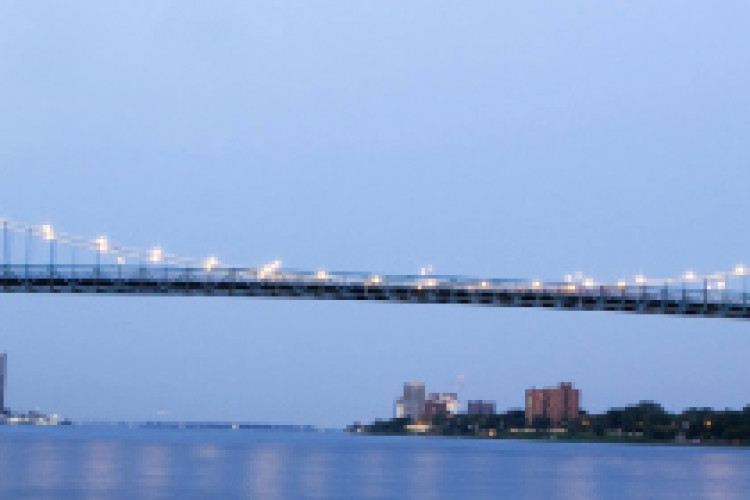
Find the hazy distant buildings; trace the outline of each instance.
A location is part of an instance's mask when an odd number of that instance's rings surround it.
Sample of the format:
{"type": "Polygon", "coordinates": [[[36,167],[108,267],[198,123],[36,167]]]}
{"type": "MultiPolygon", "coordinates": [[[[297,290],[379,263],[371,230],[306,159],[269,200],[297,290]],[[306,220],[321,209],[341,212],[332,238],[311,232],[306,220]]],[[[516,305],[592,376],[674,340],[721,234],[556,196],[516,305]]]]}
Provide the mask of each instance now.
{"type": "MultiPolygon", "coordinates": [[[[563,427],[570,421],[580,418],[580,390],[574,388],[571,382],[562,382],[557,387],[533,388],[525,390],[525,411],[513,410],[504,415],[503,425],[507,424],[508,428],[517,430],[524,427],[528,430],[563,427]]],[[[439,427],[459,413],[459,400],[458,393],[426,393],[425,384],[417,381],[403,384],[403,395],[395,401],[394,416],[398,419],[408,419],[406,430],[413,432],[427,432],[434,426],[439,427]]],[[[497,415],[496,402],[489,400],[469,400],[465,411],[468,416],[497,415]]],[[[477,419],[482,422],[487,419],[477,419]]]]}
{"type": "Polygon", "coordinates": [[[549,387],[542,389],[527,389],[525,395],[526,406],[525,407],[525,415],[527,425],[531,426],[537,417],[548,418],[551,426],[557,426],[563,421],[578,418],[579,414],[580,391],[573,388],[572,383],[560,383],[558,387],[549,387]]]}
{"type": "Polygon", "coordinates": [[[468,403],[467,413],[470,415],[492,415],[496,413],[496,405],[494,401],[476,400],[469,400],[468,403]]]}
{"type": "Polygon", "coordinates": [[[458,411],[458,397],[457,393],[430,393],[425,402],[425,420],[430,421],[436,417],[445,417],[455,415],[458,411]]]}
{"type": "Polygon", "coordinates": [[[62,419],[57,415],[48,416],[35,410],[24,412],[14,412],[5,407],[5,395],[7,375],[7,353],[0,353],[0,425],[70,425],[71,421],[67,419],[62,419]]]}
{"type": "Polygon", "coordinates": [[[0,413],[5,413],[5,397],[6,377],[7,353],[0,353],[0,413]]]}
{"type": "Polygon", "coordinates": [[[403,396],[396,400],[394,413],[396,418],[408,418],[414,422],[429,422],[438,417],[446,417],[454,415],[459,411],[458,393],[430,393],[427,397],[424,383],[418,382],[411,383],[405,383],[403,387],[403,396]]]}
{"type": "Polygon", "coordinates": [[[409,383],[405,383],[403,387],[403,397],[397,400],[394,413],[396,418],[408,418],[414,421],[422,420],[425,415],[425,405],[426,401],[425,392],[425,385],[420,382],[413,382],[409,383]]]}

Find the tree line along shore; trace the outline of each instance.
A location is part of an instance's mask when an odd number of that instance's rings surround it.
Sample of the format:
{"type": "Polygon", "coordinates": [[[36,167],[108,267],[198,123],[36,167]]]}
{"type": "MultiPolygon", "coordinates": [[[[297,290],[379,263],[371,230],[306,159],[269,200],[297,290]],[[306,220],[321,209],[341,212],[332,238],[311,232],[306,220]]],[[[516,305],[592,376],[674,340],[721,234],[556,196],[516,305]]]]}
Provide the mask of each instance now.
{"type": "Polygon", "coordinates": [[[689,408],[680,413],[668,413],[659,403],[647,401],[623,408],[614,408],[600,414],[590,414],[582,411],[578,418],[565,420],[554,426],[548,417],[536,417],[529,423],[523,410],[510,410],[504,413],[485,415],[471,415],[467,414],[441,415],[422,421],[405,418],[395,418],[388,420],[378,420],[370,424],[356,423],[347,427],[347,432],[375,435],[421,435],[486,438],[495,439],[552,439],[605,442],[666,443],[728,445],[750,446],[750,405],[740,410],[717,410],[710,408],[689,408]]]}

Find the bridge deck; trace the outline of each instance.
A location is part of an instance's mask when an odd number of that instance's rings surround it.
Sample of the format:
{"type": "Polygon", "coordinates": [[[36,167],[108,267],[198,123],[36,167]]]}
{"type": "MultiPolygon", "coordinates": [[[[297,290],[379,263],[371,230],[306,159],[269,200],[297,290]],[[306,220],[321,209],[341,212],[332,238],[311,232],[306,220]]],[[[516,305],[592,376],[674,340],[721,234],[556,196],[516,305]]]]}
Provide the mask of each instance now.
{"type": "Polygon", "coordinates": [[[43,293],[137,295],[208,296],[264,297],[334,300],[378,301],[421,304],[465,304],[504,307],[536,307],[567,310],[630,312],[634,313],[748,319],[750,314],[746,296],[720,292],[710,292],[706,289],[681,290],[649,287],[577,287],[567,284],[545,285],[539,289],[525,282],[427,279],[423,277],[388,277],[375,283],[360,275],[335,275],[320,280],[309,274],[286,274],[264,279],[249,275],[246,270],[227,269],[208,272],[198,269],[173,269],[72,268],[64,270],[41,266],[28,269],[23,266],[13,266],[0,273],[0,293],[43,293]]]}

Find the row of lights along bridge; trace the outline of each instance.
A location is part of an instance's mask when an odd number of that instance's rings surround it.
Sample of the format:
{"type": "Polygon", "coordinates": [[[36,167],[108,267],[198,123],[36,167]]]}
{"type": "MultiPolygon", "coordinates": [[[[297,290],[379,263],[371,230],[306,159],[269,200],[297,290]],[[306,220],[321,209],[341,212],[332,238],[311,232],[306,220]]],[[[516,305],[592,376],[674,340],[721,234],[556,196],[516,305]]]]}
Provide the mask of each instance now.
{"type": "MultiPolygon", "coordinates": [[[[210,256],[204,259],[187,258],[166,253],[159,245],[145,251],[112,243],[107,236],[102,235],[92,239],[56,232],[51,224],[34,226],[17,223],[1,218],[3,230],[5,264],[7,269],[10,263],[10,232],[22,233],[26,235],[25,261],[28,268],[31,257],[32,242],[34,238],[39,238],[49,243],[49,265],[51,273],[55,266],[56,248],[58,243],[70,245],[72,263],[75,264],[75,248],[81,248],[94,251],[97,269],[101,266],[102,255],[110,254],[116,257],[117,265],[122,266],[128,259],[142,263],[161,264],[167,266],[190,267],[201,268],[210,273],[221,265],[217,256],[210,256]]],[[[680,284],[699,282],[704,282],[706,289],[724,290],[727,286],[727,280],[732,276],[746,277],[749,273],[747,266],[739,264],[730,271],[718,272],[706,275],[699,275],[690,269],[679,278],[648,279],[643,275],[635,276],[634,281],[618,280],[616,284],[617,288],[624,288],[632,284],[639,286],[680,284]]],[[[591,278],[578,273],[564,277],[564,289],[573,292],[579,288],[592,289],[605,284],[596,282],[591,278]]],[[[276,277],[281,271],[281,262],[277,260],[263,266],[257,270],[257,276],[262,279],[276,277]]],[[[419,275],[426,277],[421,284],[428,287],[437,286],[438,280],[430,276],[433,270],[430,266],[421,269],[419,275]]],[[[318,270],[314,275],[317,280],[327,280],[330,276],[326,271],[318,270]]],[[[532,280],[531,289],[543,289],[545,284],[540,280],[532,280]]],[[[383,282],[382,276],[372,275],[369,282],[376,285],[383,282]]],[[[478,285],[485,288],[491,285],[490,281],[480,281],[478,285]]],[[[743,278],[743,294],[747,288],[743,278]]],[[[240,266],[223,266],[235,268],[240,266]]]]}

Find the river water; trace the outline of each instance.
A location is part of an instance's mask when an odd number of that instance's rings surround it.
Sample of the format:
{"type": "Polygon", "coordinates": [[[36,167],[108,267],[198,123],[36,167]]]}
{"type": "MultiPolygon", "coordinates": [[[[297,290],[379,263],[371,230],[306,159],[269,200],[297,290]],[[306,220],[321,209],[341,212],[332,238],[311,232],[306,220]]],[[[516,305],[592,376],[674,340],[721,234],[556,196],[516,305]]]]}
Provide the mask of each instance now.
{"type": "Polygon", "coordinates": [[[357,436],[336,432],[304,432],[251,430],[149,429],[97,426],[69,427],[6,427],[0,427],[0,498],[381,498],[451,499],[456,498],[674,498],[750,498],[750,449],[691,447],[400,437],[357,436]]]}

